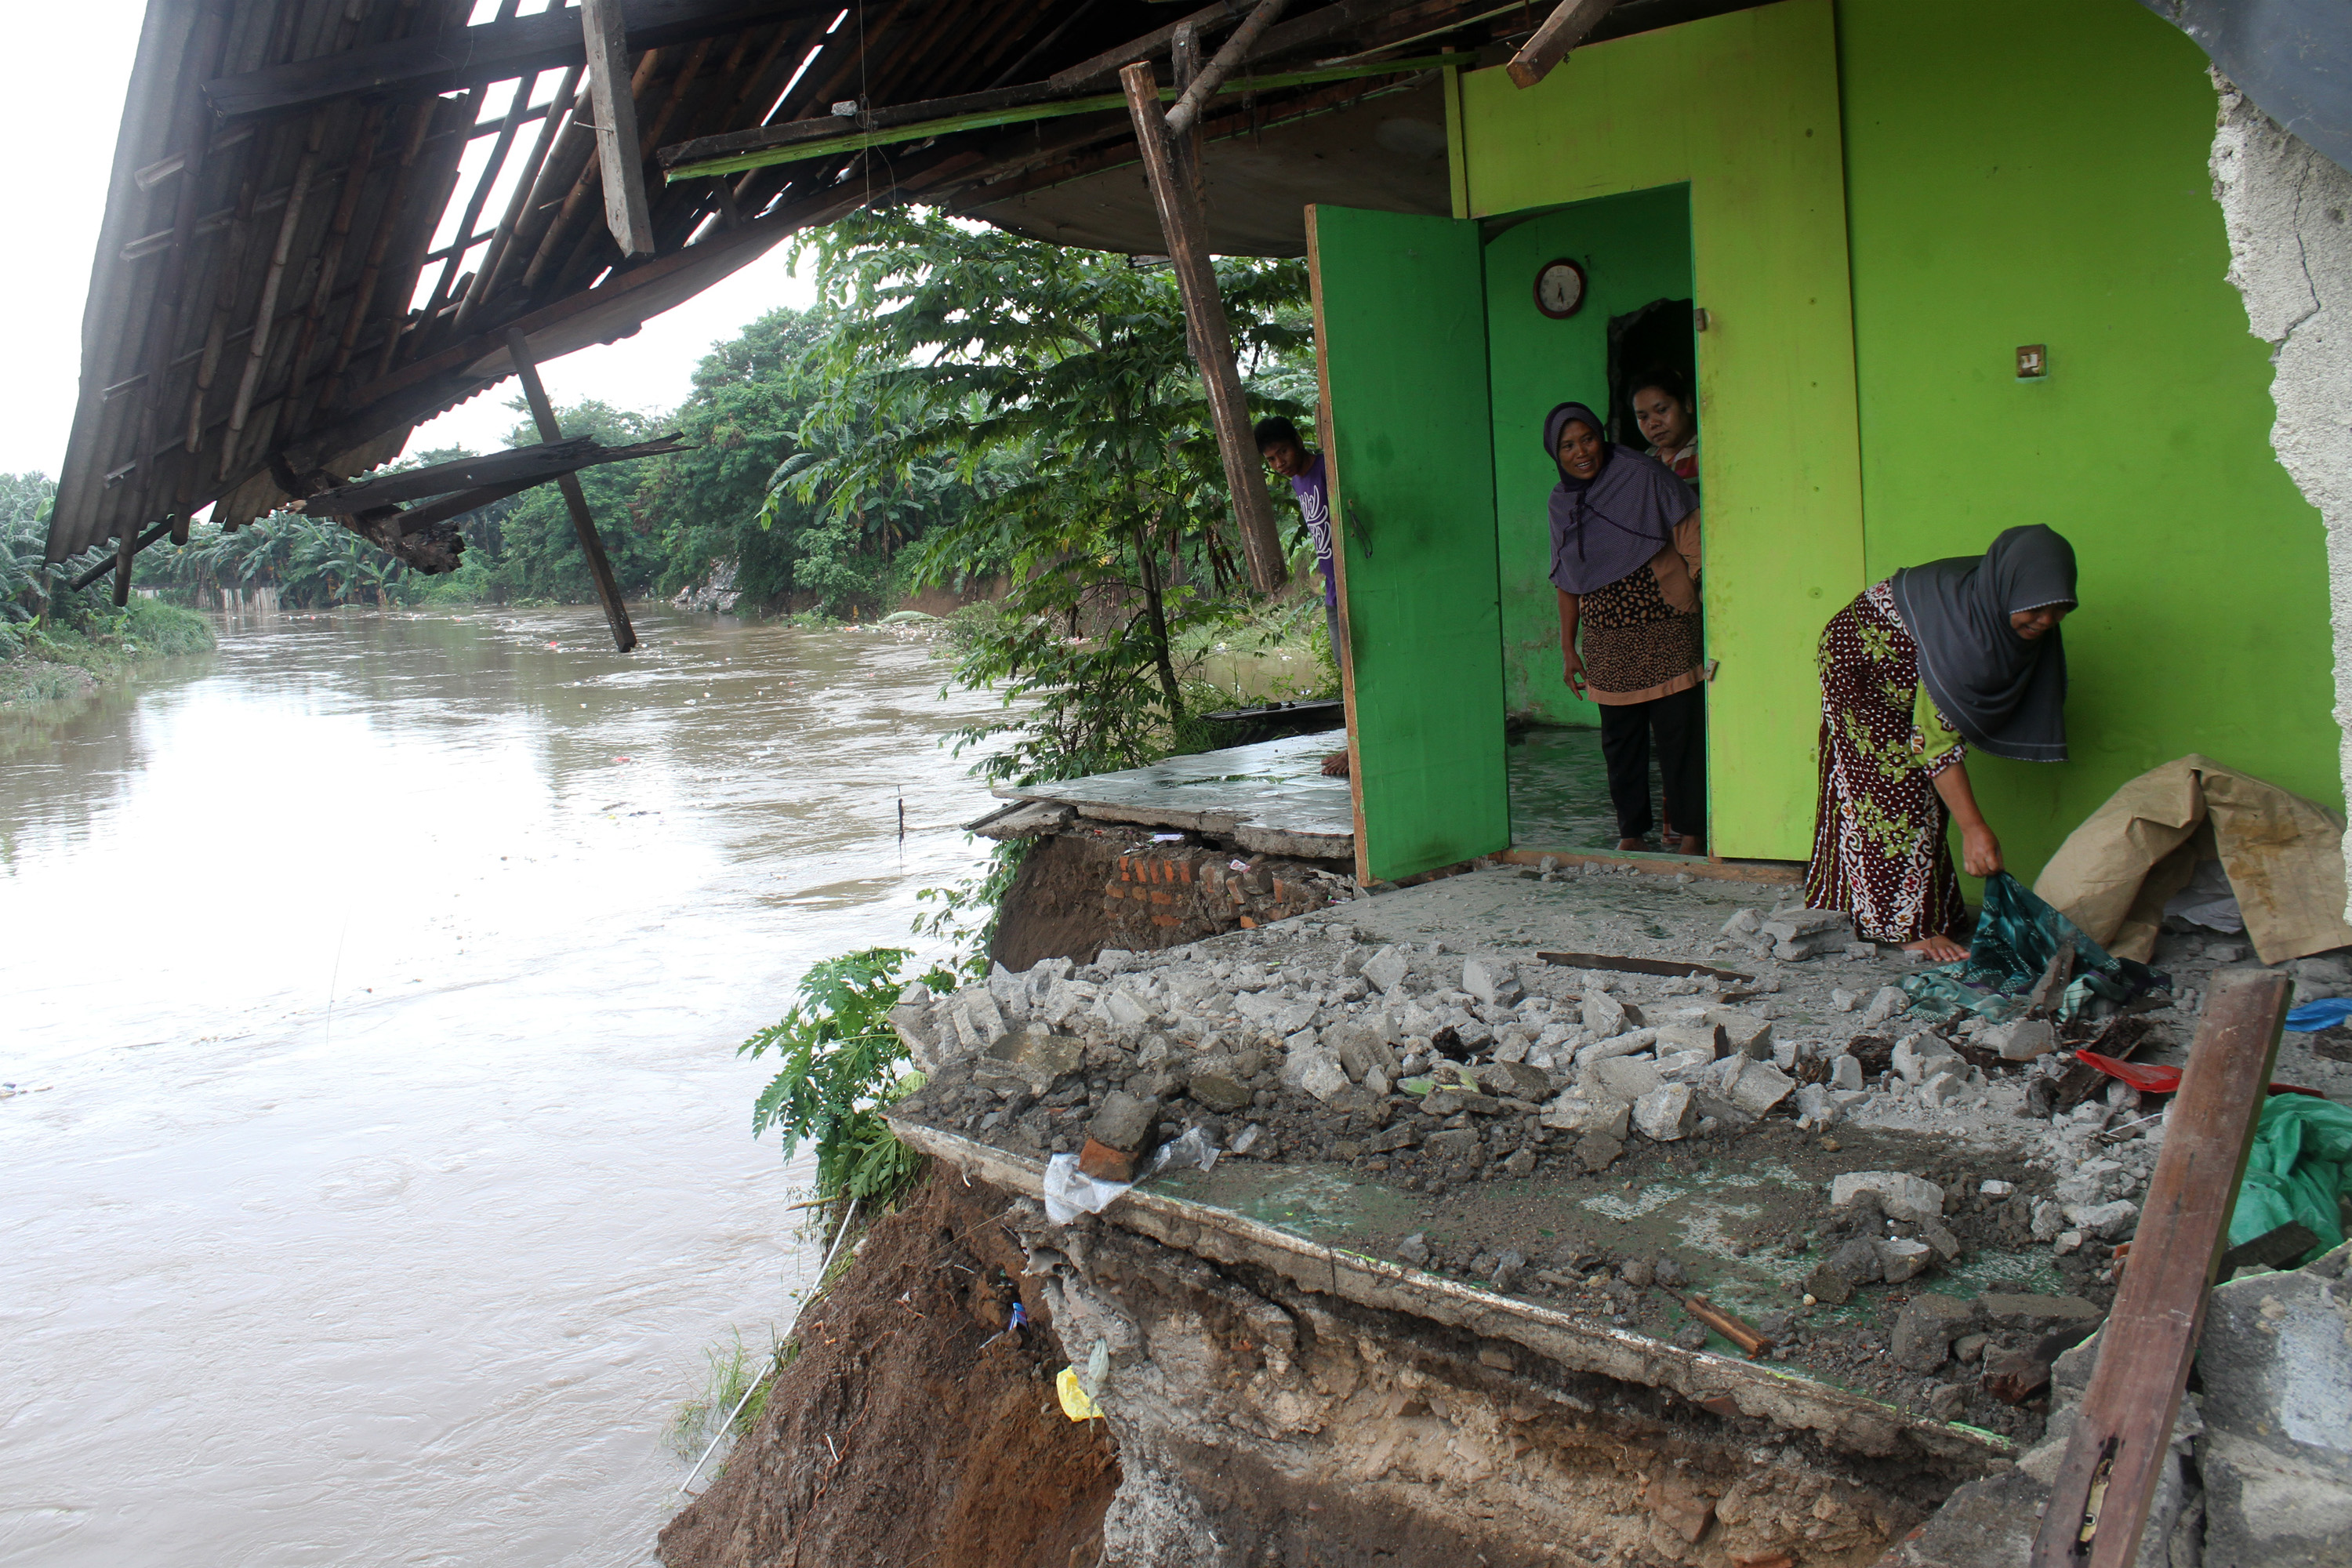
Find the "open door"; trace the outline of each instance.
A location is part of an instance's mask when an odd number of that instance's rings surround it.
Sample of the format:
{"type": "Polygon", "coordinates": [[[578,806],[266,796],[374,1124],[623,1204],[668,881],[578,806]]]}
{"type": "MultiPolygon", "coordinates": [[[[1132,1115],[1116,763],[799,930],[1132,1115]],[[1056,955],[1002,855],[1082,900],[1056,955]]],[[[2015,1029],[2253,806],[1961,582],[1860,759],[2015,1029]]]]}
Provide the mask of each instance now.
{"type": "Polygon", "coordinates": [[[1487,344],[1480,231],[1475,222],[1311,205],[1306,212],[1327,458],[1346,647],[1341,665],[1349,726],[1359,879],[1389,881],[1508,847],[1509,816],[1487,344]]]}

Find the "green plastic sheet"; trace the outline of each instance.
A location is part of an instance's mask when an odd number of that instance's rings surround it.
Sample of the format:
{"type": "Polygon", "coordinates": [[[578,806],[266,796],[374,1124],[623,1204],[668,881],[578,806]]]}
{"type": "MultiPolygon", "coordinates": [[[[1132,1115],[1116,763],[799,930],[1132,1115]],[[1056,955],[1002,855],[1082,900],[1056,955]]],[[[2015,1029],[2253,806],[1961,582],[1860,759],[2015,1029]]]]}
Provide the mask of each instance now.
{"type": "Polygon", "coordinates": [[[2239,1246],[2289,1223],[2301,1223],[2320,1240],[2300,1264],[2339,1245],[2346,1239],[2337,1199],[2352,1191],[2352,1109],[2302,1094],[2273,1095],[2265,1104],[2229,1225],[2229,1245],[2239,1246]]]}
{"type": "Polygon", "coordinates": [[[2136,961],[2113,956],[2064,916],[2006,872],[1997,872],[1985,882],[1984,900],[1967,959],[1906,976],[1901,987],[1913,1000],[1912,1013],[1927,1019],[1946,1019],[1968,1011],[1997,1024],[2023,1008],[2027,996],[2063,942],[2073,941],[2075,974],[2058,1010],[2062,1018],[2074,1019],[2095,997],[2119,1006],[2145,992],[2169,989],[2168,977],[2136,961]]]}

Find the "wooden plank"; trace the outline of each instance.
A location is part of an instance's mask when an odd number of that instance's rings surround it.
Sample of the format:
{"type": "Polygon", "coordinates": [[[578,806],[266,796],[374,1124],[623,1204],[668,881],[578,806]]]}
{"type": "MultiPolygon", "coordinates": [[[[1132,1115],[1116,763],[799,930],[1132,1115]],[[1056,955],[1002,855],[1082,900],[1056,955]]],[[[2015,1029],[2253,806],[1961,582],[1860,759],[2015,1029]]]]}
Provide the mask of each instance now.
{"type": "Polygon", "coordinates": [[[621,0],[582,0],[579,13],[586,46],[586,62],[608,228],[626,258],[651,254],[654,245],[644,180],[634,94],[630,89],[628,51],[621,0]]]}
{"type": "MultiPolygon", "coordinates": [[[[587,62],[581,21],[558,5],[541,14],[478,26],[460,26],[211,80],[204,88],[215,113],[226,119],[294,111],[374,91],[415,98],[587,62]]],[[[632,50],[671,46],[777,21],[836,12],[836,0],[623,0],[625,40],[632,50]]]]}
{"type": "Polygon", "coordinates": [[[2057,1474],[2030,1562],[2037,1568],[2127,1568],[2134,1561],[2195,1352],[2229,1219],[2263,1103],[2291,989],[2288,976],[2263,970],[2232,970],[2218,974],[2209,996],[2142,1209],[2127,1269],[2102,1333],[2098,1360],[2057,1474]]]}
{"type": "Polygon", "coordinates": [[[1550,15],[1507,66],[1507,75],[1522,89],[1535,86],[1591,33],[1611,8],[1614,0],[1560,0],[1550,15]]]}
{"type": "Polygon", "coordinates": [[[477,271],[459,307],[452,331],[460,335],[467,331],[491,289],[508,255],[520,219],[561,129],[564,116],[573,105],[581,67],[567,70],[549,104],[532,148],[512,188],[507,207],[494,230],[482,264],[477,271]]]}
{"type": "Polygon", "coordinates": [[[1253,440],[1247,403],[1235,363],[1232,336],[1214,271],[1202,237],[1203,219],[1175,168],[1150,65],[1138,62],[1122,69],[1121,79],[1170,255],[1173,258],[1196,357],[1202,374],[1252,585],[1261,594],[1273,594],[1285,584],[1287,572],[1266,491],[1261,461],[1253,440]]]}
{"type": "Polygon", "coordinates": [[[1108,76],[1129,64],[1154,58],[1171,46],[1179,27],[1190,26],[1203,32],[1243,15],[1243,0],[1219,0],[1164,26],[1057,72],[1047,79],[1049,85],[1066,91],[1108,76]]]}
{"type": "Polygon", "coordinates": [[[1727,982],[1751,983],[1755,976],[1695,963],[1586,952],[1545,951],[1537,952],[1538,958],[1551,964],[1587,970],[1604,970],[1668,977],[1706,976],[1727,982]]]}
{"type": "MultiPolygon", "coordinates": [[[[690,142],[664,151],[664,158],[677,158],[665,175],[670,183],[787,163],[817,159],[866,148],[934,138],[961,132],[1094,113],[1123,107],[1129,100],[1121,93],[1092,95],[1027,106],[994,110],[869,131],[839,132],[825,138],[688,162],[688,153],[702,143],[690,142]]],[[[1459,61],[1460,57],[1433,57],[1248,77],[1224,82],[1215,95],[1263,91],[1433,69],[1459,61]]],[[[1174,89],[1154,89],[1156,99],[1174,100],[1174,89]]]]}
{"type": "Polygon", "coordinates": [[[130,581],[127,567],[131,559],[173,530],[172,520],[164,520],[138,533],[127,528],[118,543],[115,553],[110,554],[72,579],[70,586],[77,591],[88,588],[110,573],[121,571],[115,602],[118,607],[127,603],[127,594],[120,585],[130,581]]]}
{"type": "MultiPolygon", "coordinates": [[[[575,476],[566,472],[558,480],[618,650],[625,653],[636,647],[636,637],[583,493],[575,476]]],[[[510,329],[506,336],[514,366],[544,443],[562,442],[564,438],[530,351],[527,335],[520,329],[510,329]]]]}
{"type": "Polygon", "coordinates": [[[1174,137],[1185,137],[1198,122],[1203,105],[1250,54],[1251,50],[1282,11],[1287,0],[1260,0],[1225,43],[1182,90],[1167,117],[1168,132],[1174,137]]]}
{"type": "Polygon", "coordinates": [[[328,489],[292,503],[290,510],[315,515],[352,515],[404,501],[509,484],[527,488],[584,468],[656,456],[681,449],[680,438],[674,436],[624,447],[607,447],[586,437],[455,460],[328,489]]]}

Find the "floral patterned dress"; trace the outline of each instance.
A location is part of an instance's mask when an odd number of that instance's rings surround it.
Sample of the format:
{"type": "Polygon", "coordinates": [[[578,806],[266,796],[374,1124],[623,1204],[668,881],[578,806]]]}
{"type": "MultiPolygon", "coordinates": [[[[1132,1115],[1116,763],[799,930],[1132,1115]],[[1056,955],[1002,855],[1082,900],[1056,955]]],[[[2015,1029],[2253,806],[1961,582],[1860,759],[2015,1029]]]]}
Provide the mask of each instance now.
{"type": "Polygon", "coordinates": [[[1963,758],[1967,748],[1917,681],[1917,646],[1897,615],[1889,581],[1881,581],[1852,602],[1826,626],[1816,654],[1822,700],[1816,836],[1805,889],[1808,907],[1850,910],[1863,935],[1899,944],[1938,935],[1965,938],[1966,912],[1947,839],[1948,812],[1934,787],[1934,778],[1963,758]]]}

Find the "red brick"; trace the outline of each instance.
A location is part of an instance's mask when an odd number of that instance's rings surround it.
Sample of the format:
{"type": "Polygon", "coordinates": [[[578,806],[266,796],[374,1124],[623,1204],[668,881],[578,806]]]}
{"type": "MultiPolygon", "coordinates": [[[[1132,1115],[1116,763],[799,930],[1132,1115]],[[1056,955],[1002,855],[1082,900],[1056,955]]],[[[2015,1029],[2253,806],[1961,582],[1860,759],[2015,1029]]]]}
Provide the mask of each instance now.
{"type": "Polygon", "coordinates": [[[1180,917],[1163,914],[1155,914],[1151,918],[1153,923],[1159,926],[1171,928],[1180,926],[1182,922],[1180,917]]]}
{"type": "Polygon", "coordinates": [[[1089,1136],[1086,1141],[1079,1156],[1078,1165],[1081,1173],[1095,1180],[1130,1184],[1135,1178],[1139,1156],[1112,1149],[1089,1136]]]}

